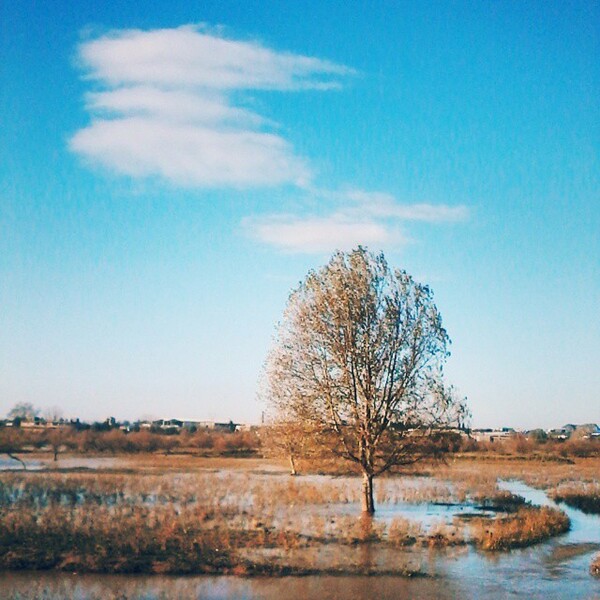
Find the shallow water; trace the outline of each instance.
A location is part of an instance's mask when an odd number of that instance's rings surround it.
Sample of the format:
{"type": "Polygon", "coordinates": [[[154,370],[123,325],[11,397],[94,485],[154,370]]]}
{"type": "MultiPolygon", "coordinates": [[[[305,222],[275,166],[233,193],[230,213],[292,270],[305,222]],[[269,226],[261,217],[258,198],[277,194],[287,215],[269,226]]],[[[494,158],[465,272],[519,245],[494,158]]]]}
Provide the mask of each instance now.
{"type": "Polygon", "coordinates": [[[420,599],[445,598],[460,598],[460,590],[448,587],[448,583],[435,579],[409,579],[394,577],[309,577],[257,578],[248,579],[233,577],[177,577],[155,576],[150,577],[73,575],[42,573],[0,574],[0,583],[6,600],[42,599],[49,600],[112,600],[137,599],[144,600],[191,599],[214,600],[252,600],[313,599],[328,600],[352,598],[357,600],[377,598],[382,600],[402,598],[420,599]]]}
{"type": "MultiPolygon", "coordinates": [[[[380,522],[389,522],[396,518],[401,517],[420,523],[425,532],[434,526],[440,524],[450,525],[458,518],[474,516],[494,517],[497,512],[466,503],[462,504],[444,504],[425,502],[416,503],[402,502],[384,503],[377,506],[376,520],[380,522]]],[[[350,504],[328,505],[321,510],[337,515],[347,515],[354,516],[358,519],[361,515],[361,507],[355,503],[350,504]]]]}
{"type": "Polygon", "coordinates": [[[1,597],[12,600],[38,599],[59,600],[67,598],[78,600],[142,599],[146,600],[189,599],[224,600],[235,599],[257,599],[276,600],[300,598],[304,600],[327,600],[351,598],[357,600],[404,598],[417,599],[483,599],[512,597],[547,600],[565,598],[572,600],[600,598],[600,582],[588,576],[589,559],[588,555],[575,555],[565,559],[554,560],[551,548],[536,547],[499,555],[482,555],[465,547],[461,551],[433,552],[424,556],[424,567],[433,576],[426,578],[406,578],[394,576],[322,576],[267,578],[211,577],[81,575],[58,573],[25,572],[0,574],[1,597]]]}
{"type": "MultiPolygon", "coordinates": [[[[46,456],[42,458],[38,455],[31,456],[26,454],[20,454],[19,457],[25,462],[27,471],[34,471],[58,469],[88,469],[92,470],[103,469],[109,469],[121,467],[127,467],[129,464],[129,460],[117,457],[93,457],[77,456],[61,457],[55,462],[52,457],[46,456]]],[[[19,461],[2,457],[0,460],[0,471],[23,471],[23,466],[19,461]]]]}
{"type": "MultiPolygon", "coordinates": [[[[12,459],[8,458],[0,458],[0,471],[23,471],[23,465],[17,460],[12,459]]],[[[45,464],[41,461],[37,460],[30,461],[25,458],[24,461],[27,466],[27,470],[38,471],[46,468],[45,464]]]]}

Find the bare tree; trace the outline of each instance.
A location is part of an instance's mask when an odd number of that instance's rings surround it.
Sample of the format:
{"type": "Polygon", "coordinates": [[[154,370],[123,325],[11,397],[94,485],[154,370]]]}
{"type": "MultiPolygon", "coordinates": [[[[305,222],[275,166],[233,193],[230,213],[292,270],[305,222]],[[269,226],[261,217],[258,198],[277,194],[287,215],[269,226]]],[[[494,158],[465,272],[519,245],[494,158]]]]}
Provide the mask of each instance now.
{"type": "Polygon", "coordinates": [[[48,429],[43,437],[44,442],[49,445],[52,451],[54,462],[57,462],[59,453],[65,448],[74,448],[76,444],[73,438],[73,432],[72,428],[66,425],[60,425],[52,429],[48,429]]]}
{"type": "Polygon", "coordinates": [[[63,419],[64,414],[61,408],[57,406],[51,406],[43,411],[43,416],[47,422],[52,423],[57,423],[62,417],[63,419]]]}
{"type": "Polygon", "coordinates": [[[298,458],[305,457],[310,453],[311,448],[309,444],[310,433],[305,424],[297,420],[288,419],[283,415],[279,417],[274,417],[270,423],[263,429],[261,437],[263,449],[267,452],[284,457],[289,463],[290,471],[290,475],[294,476],[298,474],[298,458]]]}
{"type": "Polygon", "coordinates": [[[24,443],[24,438],[21,431],[17,428],[7,427],[2,427],[0,430],[0,454],[5,454],[10,458],[20,463],[25,471],[27,467],[25,463],[20,457],[16,456],[16,453],[22,451],[24,443]]]}
{"type": "Polygon", "coordinates": [[[26,420],[33,420],[34,418],[39,416],[40,412],[32,403],[26,402],[21,402],[16,404],[8,413],[8,418],[13,419],[18,418],[26,420]]]}
{"type": "Polygon", "coordinates": [[[266,363],[266,384],[267,399],[275,413],[283,415],[286,421],[297,421],[309,428],[315,442],[337,455],[355,463],[363,474],[362,510],[368,514],[374,513],[373,478],[396,465],[413,463],[439,447],[436,443],[443,429],[458,424],[467,414],[465,404],[442,382],[442,366],[448,356],[449,339],[429,288],[416,282],[404,271],[390,269],[383,255],[374,255],[361,247],[349,253],[337,252],[326,266],[310,273],[290,297],[272,349],[266,363]]]}

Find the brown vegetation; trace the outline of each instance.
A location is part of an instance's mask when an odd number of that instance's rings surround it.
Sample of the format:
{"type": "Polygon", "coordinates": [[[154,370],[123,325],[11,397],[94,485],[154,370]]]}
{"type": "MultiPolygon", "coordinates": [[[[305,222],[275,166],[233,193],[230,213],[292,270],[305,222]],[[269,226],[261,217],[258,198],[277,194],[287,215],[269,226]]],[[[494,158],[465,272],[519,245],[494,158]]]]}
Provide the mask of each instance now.
{"type": "Polygon", "coordinates": [[[556,439],[542,439],[518,433],[508,437],[491,442],[487,441],[477,441],[472,438],[464,437],[456,449],[461,454],[470,456],[473,458],[490,456],[509,457],[541,461],[554,461],[567,460],[575,458],[583,458],[600,457],[600,438],[571,438],[566,440],[556,439]]]}
{"type": "Polygon", "coordinates": [[[473,522],[473,538],[478,547],[484,550],[504,550],[512,548],[529,546],[569,530],[570,526],[569,518],[560,510],[549,507],[541,507],[527,506],[518,509],[515,513],[504,517],[499,517],[493,520],[481,519],[473,522]]]}
{"type": "Polygon", "coordinates": [[[80,454],[133,454],[157,452],[165,453],[181,452],[207,456],[217,456],[238,455],[247,456],[256,454],[260,447],[260,438],[255,431],[224,432],[220,431],[202,431],[192,432],[185,430],[175,434],[152,431],[136,431],[128,432],[118,429],[99,431],[92,429],[79,430],[73,427],[62,426],[45,430],[28,430],[10,427],[0,427],[0,454],[4,453],[23,463],[22,458],[15,455],[42,449],[50,450],[56,462],[60,453],[68,451],[80,454]]]}
{"type": "Polygon", "coordinates": [[[600,577],[600,554],[599,554],[597,555],[596,555],[591,564],[590,568],[590,572],[593,576],[598,577],[600,577]]]}
{"type": "Polygon", "coordinates": [[[76,474],[62,475],[48,474],[25,477],[15,474],[4,475],[0,490],[0,569],[55,569],[97,572],[140,572],[183,573],[226,572],[236,569],[261,571],[262,566],[248,564],[240,553],[240,549],[267,547],[289,548],[300,544],[299,534],[241,518],[240,510],[222,502],[224,489],[207,487],[196,490],[196,484],[209,483],[202,477],[188,478],[174,477],[168,480],[155,476],[129,477],[118,475],[76,474]]]}
{"type": "Polygon", "coordinates": [[[125,475],[107,472],[87,473],[3,473],[0,479],[0,569],[53,569],[83,572],[214,573],[297,573],[298,568],[281,561],[289,549],[334,543],[339,546],[387,543],[388,533],[384,524],[349,516],[332,519],[315,513],[298,514],[298,505],[326,505],[332,498],[343,502],[342,486],[297,485],[297,480],[271,476],[251,477],[246,472],[155,475],[151,474],[125,475]],[[279,561],[260,560],[261,552],[276,551],[279,561]]]}
{"type": "Polygon", "coordinates": [[[586,484],[562,486],[550,492],[551,497],[557,502],[564,503],[570,506],[578,509],[587,514],[600,514],[600,483],[584,485],[586,484]]]}

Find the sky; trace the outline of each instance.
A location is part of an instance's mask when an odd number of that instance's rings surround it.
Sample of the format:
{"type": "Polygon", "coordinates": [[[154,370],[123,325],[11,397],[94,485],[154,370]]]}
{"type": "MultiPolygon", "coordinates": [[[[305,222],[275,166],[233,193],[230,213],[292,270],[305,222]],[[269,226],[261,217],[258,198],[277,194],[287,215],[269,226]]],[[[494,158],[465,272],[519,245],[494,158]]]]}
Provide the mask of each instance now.
{"type": "Polygon", "coordinates": [[[55,1],[43,3],[3,2],[0,6],[0,416],[20,401],[85,419],[156,417],[260,422],[261,406],[256,397],[261,370],[290,291],[313,269],[325,264],[333,251],[364,245],[431,286],[453,344],[445,375],[468,399],[474,427],[509,426],[527,428],[600,421],[600,178],[599,174],[600,6],[595,2],[371,2],[189,1],[108,3],[55,1]]]}

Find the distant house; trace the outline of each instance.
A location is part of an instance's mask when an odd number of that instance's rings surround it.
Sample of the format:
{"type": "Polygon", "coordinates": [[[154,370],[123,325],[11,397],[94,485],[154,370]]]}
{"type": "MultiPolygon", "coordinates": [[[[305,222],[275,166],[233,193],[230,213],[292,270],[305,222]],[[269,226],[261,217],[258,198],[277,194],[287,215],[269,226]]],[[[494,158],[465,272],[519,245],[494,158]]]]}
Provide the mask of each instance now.
{"type": "Polygon", "coordinates": [[[260,426],[256,425],[248,424],[236,424],[236,431],[256,431],[260,429],[260,426]]]}
{"type": "Polygon", "coordinates": [[[577,426],[577,430],[582,430],[586,431],[590,433],[600,433],[600,428],[597,424],[593,423],[589,423],[587,424],[579,425],[577,426]]]}
{"type": "Polygon", "coordinates": [[[238,430],[239,424],[237,424],[232,421],[231,421],[227,423],[221,423],[215,422],[214,425],[214,429],[218,431],[223,431],[234,432],[238,430]]]}
{"type": "Polygon", "coordinates": [[[483,429],[473,429],[471,434],[474,439],[479,442],[488,442],[492,443],[501,439],[505,439],[511,437],[515,434],[514,428],[504,427],[499,429],[493,429],[489,428],[483,429]]]}
{"type": "Polygon", "coordinates": [[[196,431],[201,430],[209,430],[214,429],[214,422],[212,421],[183,420],[183,427],[187,429],[196,431]]]}
{"type": "Polygon", "coordinates": [[[242,424],[234,423],[233,421],[225,422],[185,420],[183,420],[181,425],[185,428],[197,431],[202,430],[225,431],[231,432],[236,431],[242,428],[242,424]]]}
{"type": "Polygon", "coordinates": [[[160,419],[152,422],[152,426],[165,430],[174,429],[181,429],[183,426],[183,421],[176,419],[160,419]]]}
{"type": "Polygon", "coordinates": [[[32,419],[22,419],[20,423],[20,427],[26,429],[45,429],[48,425],[46,420],[41,417],[35,417],[32,419]]]}
{"type": "Polygon", "coordinates": [[[550,438],[561,440],[565,440],[570,438],[575,435],[577,437],[584,438],[596,438],[600,437],[600,429],[597,424],[593,423],[588,424],[577,425],[573,424],[567,424],[560,428],[552,429],[547,432],[550,438]]]}

